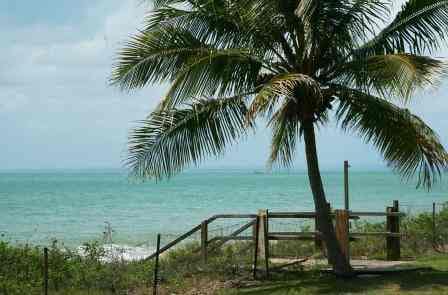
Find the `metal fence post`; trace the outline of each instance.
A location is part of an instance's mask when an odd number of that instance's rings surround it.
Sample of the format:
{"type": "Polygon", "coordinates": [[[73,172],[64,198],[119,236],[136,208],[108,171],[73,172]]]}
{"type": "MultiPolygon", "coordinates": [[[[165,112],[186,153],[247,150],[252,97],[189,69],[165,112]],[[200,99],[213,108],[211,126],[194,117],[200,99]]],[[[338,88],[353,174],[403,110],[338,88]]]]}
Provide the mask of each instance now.
{"type": "Polygon", "coordinates": [[[344,208],[345,210],[349,210],[349,189],[348,176],[349,178],[348,171],[350,166],[349,165],[348,161],[344,161],[344,208]]]}
{"type": "Polygon", "coordinates": [[[43,286],[44,288],[44,295],[48,295],[48,249],[46,246],[44,249],[44,274],[43,272],[44,278],[43,286]]]}
{"type": "Polygon", "coordinates": [[[153,287],[153,295],[157,295],[158,276],[159,266],[159,260],[160,244],[160,240],[161,236],[159,233],[157,236],[157,244],[155,262],[154,274],[153,287]]]}

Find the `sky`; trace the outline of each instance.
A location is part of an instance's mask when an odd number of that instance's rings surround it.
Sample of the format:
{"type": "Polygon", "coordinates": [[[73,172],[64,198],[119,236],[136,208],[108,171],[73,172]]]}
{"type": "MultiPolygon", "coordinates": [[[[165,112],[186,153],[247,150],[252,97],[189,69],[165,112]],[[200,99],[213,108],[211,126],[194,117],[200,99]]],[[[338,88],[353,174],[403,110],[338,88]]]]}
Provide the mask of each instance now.
{"type": "MultiPolygon", "coordinates": [[[[0,49],[0,169],[73,169],[96,168],[121,168],[126,155],[127,136],[132,127],[152,110],[167,89],[167,85],[152,85],[142,90],[126,93],[109,85],[108,81],[116,53],[130,35],[142,26],[144,17],[150,5],[143,0],[80,0],[76,1],[62,0],[1,0],[0,5],[0,34],[2,42],[0,49]]],[[[322,170],[340,169],[344,160],[349,160],[353,169],[383,169],[385,165],[377,151],[359,139],[330,126],[319,131],[317,140],[322,170]]],[[[270,132],[261,125],[256,134],[248,136],[243,142],[230,148],[224,157],[208,160],[200,167],[264,167],[268,156],[270,132]]],[[[440,135],[443,145],[448,148],[448,81],[441,81],[440,87],[417,94],[409,109],[420,116],[440,135]]],[[[305,169],[303,145],[298,144],[295,165],[297,169],[305,169]]],[[[443,50],[439,56],[448,58],[448,50],[443,50]]]]}

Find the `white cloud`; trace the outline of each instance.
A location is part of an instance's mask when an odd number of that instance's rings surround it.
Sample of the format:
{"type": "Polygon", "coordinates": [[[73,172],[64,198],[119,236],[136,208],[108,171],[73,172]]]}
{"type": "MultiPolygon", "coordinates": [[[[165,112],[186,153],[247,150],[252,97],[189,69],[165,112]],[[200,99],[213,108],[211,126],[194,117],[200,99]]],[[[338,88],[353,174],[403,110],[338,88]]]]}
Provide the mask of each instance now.
{"type": "Polygon", "coordinates": [[[134,1],[99,1],[92,6],[78,27],[70,23],[55,27],[44,24],[36,24],[24,27],[8,28],[5,38],[8,45],[0,48],[0,62],[4,65],[0,71],[0,133],[2,134],[0,160],[2,168],[27,167],[48,167],[119,166],[122,160],[121,155],[126,143],[127,132],[133,122],[144,117],[164,91],[161,87],[153,87],[132,95],[125,94],[108,84],[114,54],[121,42],[142,24],[144,9],[134,1]],[[114,5],[113,13],[104,16],[102,8],[106,2],[110,5],[114,5]],[[101,23],[101,26],[87,26],[94,19],[93,23],[101,23]]]}
{"type": "MultiPolygon", "coordinates": [[[[128,95],[108,85],[108,79],[116,50],[122,45],[128,35],[134,32],[142,25],[145,9],[140,0],[99,0],[93,2],[84,15],[79,16],[79,23],[69,23],[53,26],[43,23],[20,27],[0,29],[5,46],[0,47],[0,135],[0,168],[46,168],[120,166],[125,150],[128,130],[136,121],[144,118],[162,95],[165,87],[155,86],[128,95]]],[[[319,146],[322,167],[338,167],[338,163],[346,159],[358,162],[358,166],[377,166],[379,156],[359,140],[331,129],[320,133],[319,146]]],[[[211,165],[264,165],[269,145],[269,131],[263,131],[232,149],[222,161],[210,161],[211,165]]],[[[448,143],[448,136],[442,132],[448,127],[447,117],[448,107],[444,88],[426,93],[412,105],[412,109],[429,121],[442,136],[444,143],[448,143]]],[[[303,148],[298,146],[297,159],[298,167],[303,167],[303,148]]]]}

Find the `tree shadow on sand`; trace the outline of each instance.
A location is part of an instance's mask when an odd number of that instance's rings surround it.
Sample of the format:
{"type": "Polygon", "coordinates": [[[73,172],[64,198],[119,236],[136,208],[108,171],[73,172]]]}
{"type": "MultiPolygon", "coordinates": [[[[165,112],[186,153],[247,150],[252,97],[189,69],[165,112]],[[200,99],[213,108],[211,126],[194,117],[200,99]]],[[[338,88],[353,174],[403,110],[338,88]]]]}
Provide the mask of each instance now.
{"type": "Polygon", "coordinates": [[[272,280],[266,281],[255,287],[243,287],[239,289],[238,294],[255,294],[259,295],[268,294],[303,294],[303,292],[321,294],[357,293],[362,294],[366,292],[373,292],[378,289],[392,287],[397,290],[418,292],[420,290],[425,290],[432,289],[435,291],[439,288],[448,288],[448,271],[425,270],[423,271],[417,271],[398,273],[394,273],[378,276],[359,277],[351,279],[338,279],[330,274],[323,274],[316,272],[291,272],[280,276],[275,274],[272,280]]]}

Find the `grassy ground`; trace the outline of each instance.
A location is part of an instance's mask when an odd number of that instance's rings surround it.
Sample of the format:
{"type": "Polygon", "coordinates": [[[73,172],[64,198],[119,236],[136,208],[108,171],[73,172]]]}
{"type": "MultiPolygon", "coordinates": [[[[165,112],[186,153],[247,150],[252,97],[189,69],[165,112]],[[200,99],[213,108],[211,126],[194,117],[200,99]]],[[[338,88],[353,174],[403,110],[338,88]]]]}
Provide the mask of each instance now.
{"type": "MultiPolygon", "coordinates": [[[[419,256],[418,266],[432,267],[434,270],[374,277],[366,277],[349,280],[339,280],[331,275],[325,275],[316,270],[294,271],[274,275],[270,281],[255,282],[250,280],[253,260],[253,242],[227,243],[224,247],[210,248],[207,264],[202,261],[198,243],[192,242],[168,252],[160,261],[160,295],[177,294],[194,295],[281,294],[448,294],[448,254],[434,256],[436,245],[448,245],[448,205],[437,214],[437,232],[433,237],[431,214],[424,213],[402,219],[401,227],[405,233],[401,241],[402,257],[409,260],[419,256]]],[[[97,242],[85,243],[83,256],[74,250],[64,248],[55,241],[49,249],[49,295],[118,295],[125,294],[130,295],[151,294],[154,261],[140,261],[128,262],[116,257],[106,263],[104,260],[107,256],[101,244],[97,242]]],[[[43,277],[43,253],[42,248],[29,245],[18,245],[0,241],[0,295],[42,295],[43,277]]],[[[269,244],[272,257],[309,257],[322,258],[322,253],[316,249],[313,241],[282,241],[269,244]]],[[[366,237],[350,244],[350,252],[354,257],[374,259],[383,259],[385,255],[385,238],[366,237]]],[[[385,227],[384,223],[353,223],[353,230],[361,232],[382,231],[385,227]]],[[[260,268],[264,262],[259,261],[260,268]]]]}
{"type": "Polygon", "coordinates": [[[417,266],[432,267],[433,270],[420,271],[390,274],[381,276],[363,277],[348,280],[336,279],[333,275],[323,274],[317,271],[292,272],[287,274],[275,275],[272,280],[261,282],[255,286],[226,290],[221,291],[220,295],[255,294],[259,295],[268,294],[276,295],[315,294],[425,294],[448,294],[448,254],[422,258],[417,261],[417,266]]]}
{"type": "MultiPolygon", "coordinates": [[[[378,276],[357,278],[348,280],[336,279],[333,275],[321,273],[317,270],[293,271],[273,275],[271,280],[253,282],[249,281],[243,282],[239,287],[230,288],[231,284],[222,281],[222,277],[214,275],[210,276],[208,272],[194,275],[183,279],[182,286],[175,287],[172,281],[169,285],[163,284],[159,291],[160,295],[176,294],[201,295],[215,294],[224,295],[244,295],[255,294],[259,295],[270,294],[274,295],[317,294],[422,294],[448,294],[448,255],[438,255],[419,259],[415,266],[432,267],[432,270],[419,271],[378,276]],[[244,286],[251,283],[251,287],[244,286]]],[[[88,291],[67,289],[63,291],[50,293],[56,295],[103,295],[116,294],[113,292],[92,290],[88,291]]],[[[136,295],[151,294],[151,288],[143,287],[122,294],[131,294],[136,295]]]]}

